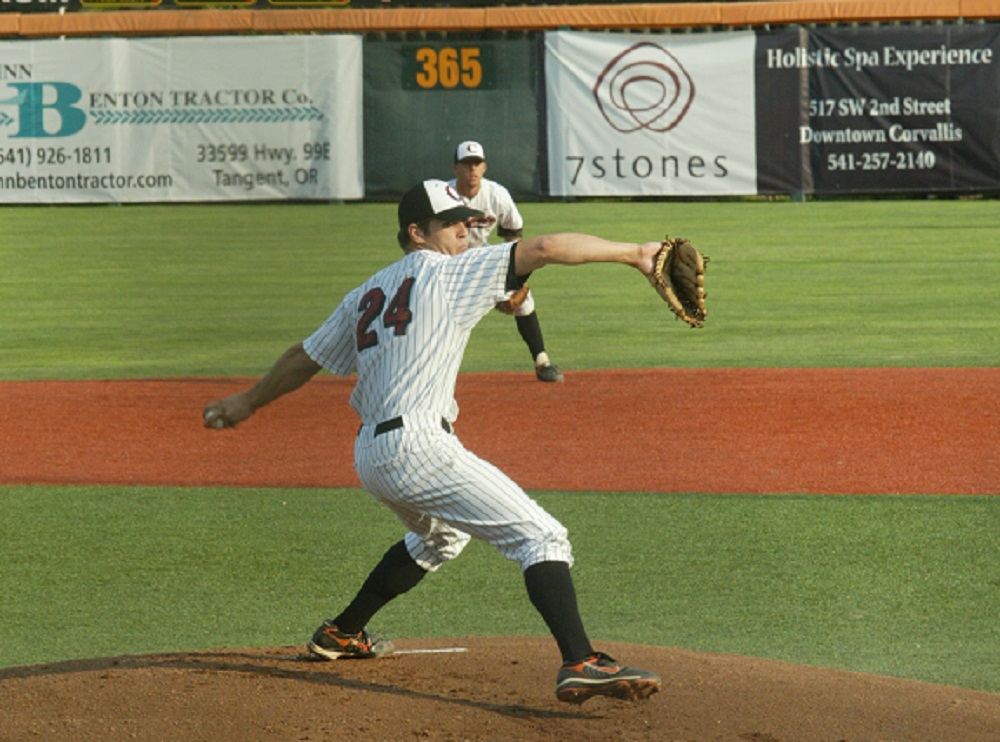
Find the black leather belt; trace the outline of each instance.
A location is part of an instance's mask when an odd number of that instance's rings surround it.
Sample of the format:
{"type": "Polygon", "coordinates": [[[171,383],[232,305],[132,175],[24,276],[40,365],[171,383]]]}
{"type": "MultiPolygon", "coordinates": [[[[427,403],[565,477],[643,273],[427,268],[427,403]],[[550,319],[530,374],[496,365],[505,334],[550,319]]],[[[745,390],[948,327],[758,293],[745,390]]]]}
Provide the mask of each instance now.
{"type": "MultiPolygon", "coordinates": [[[[403,427],[404,423],[402,416],[399,416],[379,423],[375,426],[374,435],[376,437],[390,431],[403,427]]],[[[452,428],[449,422],[445,419],[441,418],[441,426],[444,431],[448,433],[452,433],[452,428]]]]}

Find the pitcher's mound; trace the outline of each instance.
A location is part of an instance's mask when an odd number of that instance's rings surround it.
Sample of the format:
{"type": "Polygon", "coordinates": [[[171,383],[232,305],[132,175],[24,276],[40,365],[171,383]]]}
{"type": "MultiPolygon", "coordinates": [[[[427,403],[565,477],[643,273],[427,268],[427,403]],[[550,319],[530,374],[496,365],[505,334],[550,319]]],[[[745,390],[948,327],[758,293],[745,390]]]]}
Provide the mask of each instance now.
{"type": "Polygon", "coordinates": [[[664,688],[647,701],[628,703],[598,697],[578,707],[560,703],[553,697],[558,658],[553,642],[547,637],[462,637],[452,639],[396,641],[398,654],[380,660],[320,662],[304,660],[302,647],[235,649],[99,659],[0,670],[0,694],[4,699],[0,740],[52,739],[97,742],[126,739],[183,741],[328,740],[497,740],[503,742],[558,740],[704,740],[770,742],[834,742],[960,740],[964,742],[996,742],[1000,728],[1000,695],[916,682],[739,657],[657,647],[599,642],[598,648],[623,661],[661,674],[664,688]]]}

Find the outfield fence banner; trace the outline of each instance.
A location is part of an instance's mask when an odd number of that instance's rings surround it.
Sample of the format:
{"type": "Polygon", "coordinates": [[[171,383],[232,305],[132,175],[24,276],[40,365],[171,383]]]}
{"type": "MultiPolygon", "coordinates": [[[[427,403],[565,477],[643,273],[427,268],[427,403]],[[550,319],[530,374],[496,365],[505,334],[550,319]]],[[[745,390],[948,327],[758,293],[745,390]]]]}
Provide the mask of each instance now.
{"type": "Polygon", "coordinates": [[[482,141],[489,155],[489,173],[520,197],[717,197],[762,194],[836,194],[971,192],[1000,191],[1000,23],[784,28],[684,34],[557,31],[508,37],[415,39],[348,34],[102,38],[0,41],[0,203],[334,200],[395,197],[424,176],[450,177],[455,145],[466,138],[482,141]]]}
{"type": "Polygon", "coordinates": [[[356,200],[364,195],[362,151],[362,41],[359,35],[230,38],[102,39],[0,42],[0,203],[216,201],[297,199],[304,200],[356,200]]]}
{"type": "Polygon", "coordinates": [[[767,193],[848,194],[903,192],[967,192],[1000,189],[1000,27],[995,24],[824,28],[792,27],[775,31],[727,32],[683,36],[558,32],[546,34],[547,156],[551,196],[711,196],[767,193]]]}
{"type": "Polygon", "coordinates": [[[631,34],[555,32],[545,34],[549,193],[559,196],[648,196],[735,195],[756,193],[756,141],[754,109],[754,67],[755,33],[749,31],[698,35],[631,34]]]}
{"type": "Polygon", "coordinates": [[[806,193],[937,192],[1000,189],[1000,25],[969,25],[791,29],[759,34],[757,54],[757,119],[760,192],[806,193]]]}

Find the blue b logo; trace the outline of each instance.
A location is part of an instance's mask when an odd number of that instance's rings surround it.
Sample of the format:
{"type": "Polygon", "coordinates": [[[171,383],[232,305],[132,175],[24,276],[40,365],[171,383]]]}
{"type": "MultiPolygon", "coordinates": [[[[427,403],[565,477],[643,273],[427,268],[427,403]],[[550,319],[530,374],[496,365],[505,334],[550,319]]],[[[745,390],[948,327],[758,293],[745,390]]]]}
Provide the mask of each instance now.
{"type": "Polygon", "coordinates": [[[11,138],[42,138],[70,136],[78,132],[84,127],[86,120],[86,113],[74,104],[78,103],[83,95],[77,86],[68,83],[54,82],[34,82],[24,83],[12,82],[8,85],[19,91],[14,98],[0,100],[0,104],[14,104],[18,109],[19,129],[11,138]]]}

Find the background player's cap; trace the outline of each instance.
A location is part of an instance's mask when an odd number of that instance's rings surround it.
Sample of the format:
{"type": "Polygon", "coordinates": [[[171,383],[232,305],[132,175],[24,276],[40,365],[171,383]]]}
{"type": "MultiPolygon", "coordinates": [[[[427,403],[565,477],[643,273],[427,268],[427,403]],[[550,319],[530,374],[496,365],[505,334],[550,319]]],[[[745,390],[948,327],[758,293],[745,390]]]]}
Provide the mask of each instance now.
{"type": "Polygon", "coordinates": [[[464,141],[457,146],[455,162],[466,161],[485,161],[485,156],[483,148],[481,144],[474,141],[464,141]]]}
{"type": "Polygon", "coordinates": [[[398,211],[399,228],[404,229],[411,224],[419,223],[431,218],[436,218],[448,221],[465,221],[474,217],[483,217],[483,212],[471,208],[465,205],[453,187],[441,180],[429,179],[413,187],[404,195],[399,204],[398,211]]]}

